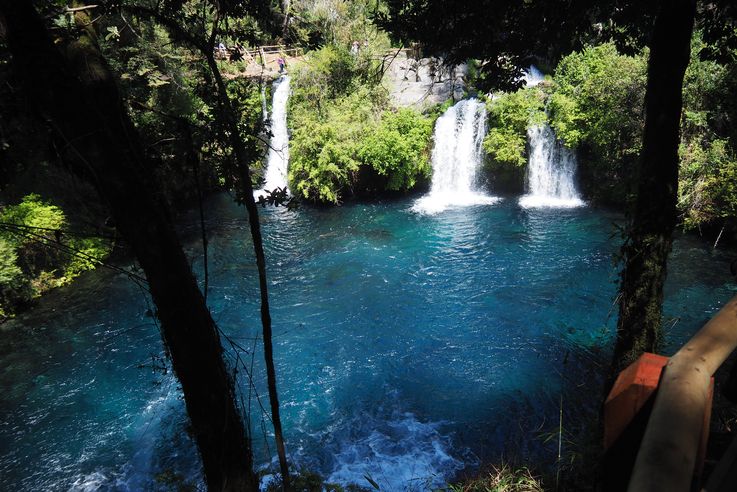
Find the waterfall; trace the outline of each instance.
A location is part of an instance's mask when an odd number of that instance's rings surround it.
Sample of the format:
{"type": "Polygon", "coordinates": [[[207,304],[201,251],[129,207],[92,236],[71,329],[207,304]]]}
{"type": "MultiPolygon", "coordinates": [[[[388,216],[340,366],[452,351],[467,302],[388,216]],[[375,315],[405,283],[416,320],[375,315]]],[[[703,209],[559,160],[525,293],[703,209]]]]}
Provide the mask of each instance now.
{"type": "Polygon", "coordinates": [[[287,126],[287,104],[289,95],[290,81],[289,76],[282,76],[273,83],[273,95],[270,125],[272,134],[268,153],[263,188],[254,192],[254,196],[257,200],[266,190],[272,191],[278,187],[283,188],[288,187],[287,172],[289,157],[289,138],[287,126]]]}
{"type": "Polygon", "coordinates": [[[544,75],[538,68],[531,64],[528,69],[524,71],[524,75],[522,76],[522,80],[526,81],[525,87],[533,87],[537,85],[544,80],[544,75]]]}
{"type": "Polygon", "coordinates": [[[494,203],[499,199],[486,195],[476,189],[476,173],[482,162],[482,145],[486,130],[486,112],[484,103],[473,98],[459,102],[447,110],[436,122],[434,133],[434,146],[431,157],[433,173],[431,189],[428,194],[416,201],[412,210],[424,213],[438,213],[450,207],[494,203]]]}
{"type": "Polygon", "coordinates": [[[261,91],[262,113],[262,119],[265,124],[268,122],[269,116],[267,106],[265,85],[261,84],[261,91]]]}
{"type": "Polygon", "coordinates": [[[584,205],[576,189],[574,180],[577,164],[575,154],[558,141],[552,129],[547,125],[538,125],[528,128],[528,134],[530,150],[526,181],[527,194],[521,198],[519,202],[521,206],[526,208],[537,207],[549,207],[570,208],[584,205]]]}

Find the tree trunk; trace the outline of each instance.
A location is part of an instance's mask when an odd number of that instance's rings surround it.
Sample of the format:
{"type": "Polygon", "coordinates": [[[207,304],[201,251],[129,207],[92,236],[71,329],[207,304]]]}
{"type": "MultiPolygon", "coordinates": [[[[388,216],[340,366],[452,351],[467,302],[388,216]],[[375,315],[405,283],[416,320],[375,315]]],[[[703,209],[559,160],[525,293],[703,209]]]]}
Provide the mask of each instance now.
{"type": "Polygon", "coordinates": [[[288,32],[290,20],[291,12],[291,0],[282,0],[282,9],[284,16],[282,27],[282,37],[285,43],[288,36],[288,32]]]}
{"type": "Polygon", "coordinates": [[[621,275],[619,315],[612,373],[615,375],[645,351],[655,352],[662,337],[661,323],[663,290],[666,275],[666,263],[672,244],[672,234],[677,220],[678,156],[680,119],[682,107],[682,90],[684,74],[690,58],[690,45],[695,13],[695,0],[661,1],[651,40],[645,108],[646,116],[636,202],[628,226],[626,242],[622,249],[625,265],[621,275]]]}
{"type": "Polygon", "coordinates": [[[272,422],[274,427],[276,445],[282,479],[283,490],[287,491],[291,490],[290,478],[281,422],[273,354],[272,331],[272,326],[270,313],[266,272],[266,264],[257,206],[254,198],[247,153],[243,140],[239,133],[235,112],[229,98],[225,84],[211,51],[207,51],[204,55],[213,75],[217,88],[219,99],[229,132],[232,147],[236,156],[242,193],[242,200],[247,210],[259,276],[259,284],[261,300],[261,315],[264,352],[272,422]]]}
{"type": "Polygon", "coordinates": [[[106,64],[99,53],[88,20],[79,25],[86,26],[79,39],[66,47],[66,58],[57,50],[41,19],[28,1],[0,0],[0,10],[13,65],[31,102],[51,124],[64,144],[61,148],[62,157],[73,171],[90,179],[110,208],[119,231],[131,246],[145,273],[161,324],[163,338],[171,357],[173,368],[181,384],[196,443],[202,458],[205,479],[210,490],[258,491],[258,480],[252,469],[252,453],[235,400],[233,383],[223,359],[219,334],[190,269],[160,195],[156,189],[136,131],[125,110],[116,85],[106,64]]]}

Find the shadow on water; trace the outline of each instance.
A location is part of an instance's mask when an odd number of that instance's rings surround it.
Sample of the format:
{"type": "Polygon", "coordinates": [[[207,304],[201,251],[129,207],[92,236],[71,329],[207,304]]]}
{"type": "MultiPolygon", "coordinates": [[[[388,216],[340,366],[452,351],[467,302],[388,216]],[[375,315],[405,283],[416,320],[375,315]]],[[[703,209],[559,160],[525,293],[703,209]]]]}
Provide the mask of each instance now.
{"type": "MultiPolygon", "coordinates": [[[[562,394],[565,437],[572,441],[598,411],[602,367],[607,366],[616,310],[612,310],[617,275],[610,259],[617,247],[610,238],[616,215],[585,208],[565,210],[521,209],[515,200],[424,215],[411,212],[411,200],[349,205],[333,209],[261,210],[268,266],[277,370],[287,444],[292,459],[336,481],[365,483],[367,473],[387,490],[425,490],[500,457],[530,459],[553,468],[557,460],[557,440],[545,440],[557,431],[562,394]]],[[[9,489],[87,488],[154,488],[160,479],[202,482],[178,386],[163,362],[160,337],[140,289],[120,275],[100,270],[85,276],[73,286],[51,293],[30,313],[0,327],[0,410],[0,472],[9,489]]],[[[244,210],[222,195],[206,204],[210,245],[210,308],[221,329],[250,350],[260,334],[257,278],[244,210]]],[[[728,253],[714,253],[693,238],[677,240],[666,297],[666,316],[680,316],[668,342],[679,343],[734,293],[726,270],[720,268],[728,253]]],[[[257,401],[251,401],[256,462],[267,470],[273,468],[273,443],[257,401]]],[[[182,217],[182,233],[199,280],[202,274],[197,214],[182,217]]],[[[255,386],[262,399],[267,394],[259,344],[253,352],[255,386]]],[[[240,394],[249,395],[246,378],[239,378],[240,394]]],[[[565,440],[565,453],[581,450],[565,440]]]]}

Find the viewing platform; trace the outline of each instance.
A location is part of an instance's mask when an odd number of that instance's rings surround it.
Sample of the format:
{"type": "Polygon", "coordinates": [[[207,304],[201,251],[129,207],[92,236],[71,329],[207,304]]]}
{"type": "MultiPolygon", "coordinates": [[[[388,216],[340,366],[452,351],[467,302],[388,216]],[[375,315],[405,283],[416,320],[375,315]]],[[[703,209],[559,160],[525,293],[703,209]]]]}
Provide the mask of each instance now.
{"type": "Polygon", "coordinates": [[[236,47],[214,48],[216,59],[225,63],[230,63],[234,68],[245,63],[245,70],[229,71],[222,74],[227,78],[234,78],[243,77],[253,79],[261,79],[272,80],[277,78],[288,71],[291,66],[304,60],[304,50],[299,47],[290,47],[286,45],[268,45],[250,49],[236,47]],[[284,70],[280,72],[278,61],[281,57],[285,63],[284,70]]]}

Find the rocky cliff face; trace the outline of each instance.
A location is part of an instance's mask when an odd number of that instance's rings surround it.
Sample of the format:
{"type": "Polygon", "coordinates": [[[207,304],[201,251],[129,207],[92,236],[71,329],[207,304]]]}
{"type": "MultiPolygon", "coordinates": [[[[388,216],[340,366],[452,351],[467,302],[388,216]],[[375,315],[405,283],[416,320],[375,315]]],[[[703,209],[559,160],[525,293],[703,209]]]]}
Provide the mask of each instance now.
{"type": "Polygon", "coordinates": [[[461,99],[464,93],[467,68],[464,64],[451,68],[447,68],[442,65],[442,60],[435,58],[411,58],[409,50],[400,50],[395,58],[393,53],[384,58],[384,62],[389,66],[385,73],[383,82],[389,90],[392,103],[397,107],[413,107],[419,110],[423,110],[452,98],[456,100],[461,99]]]}

